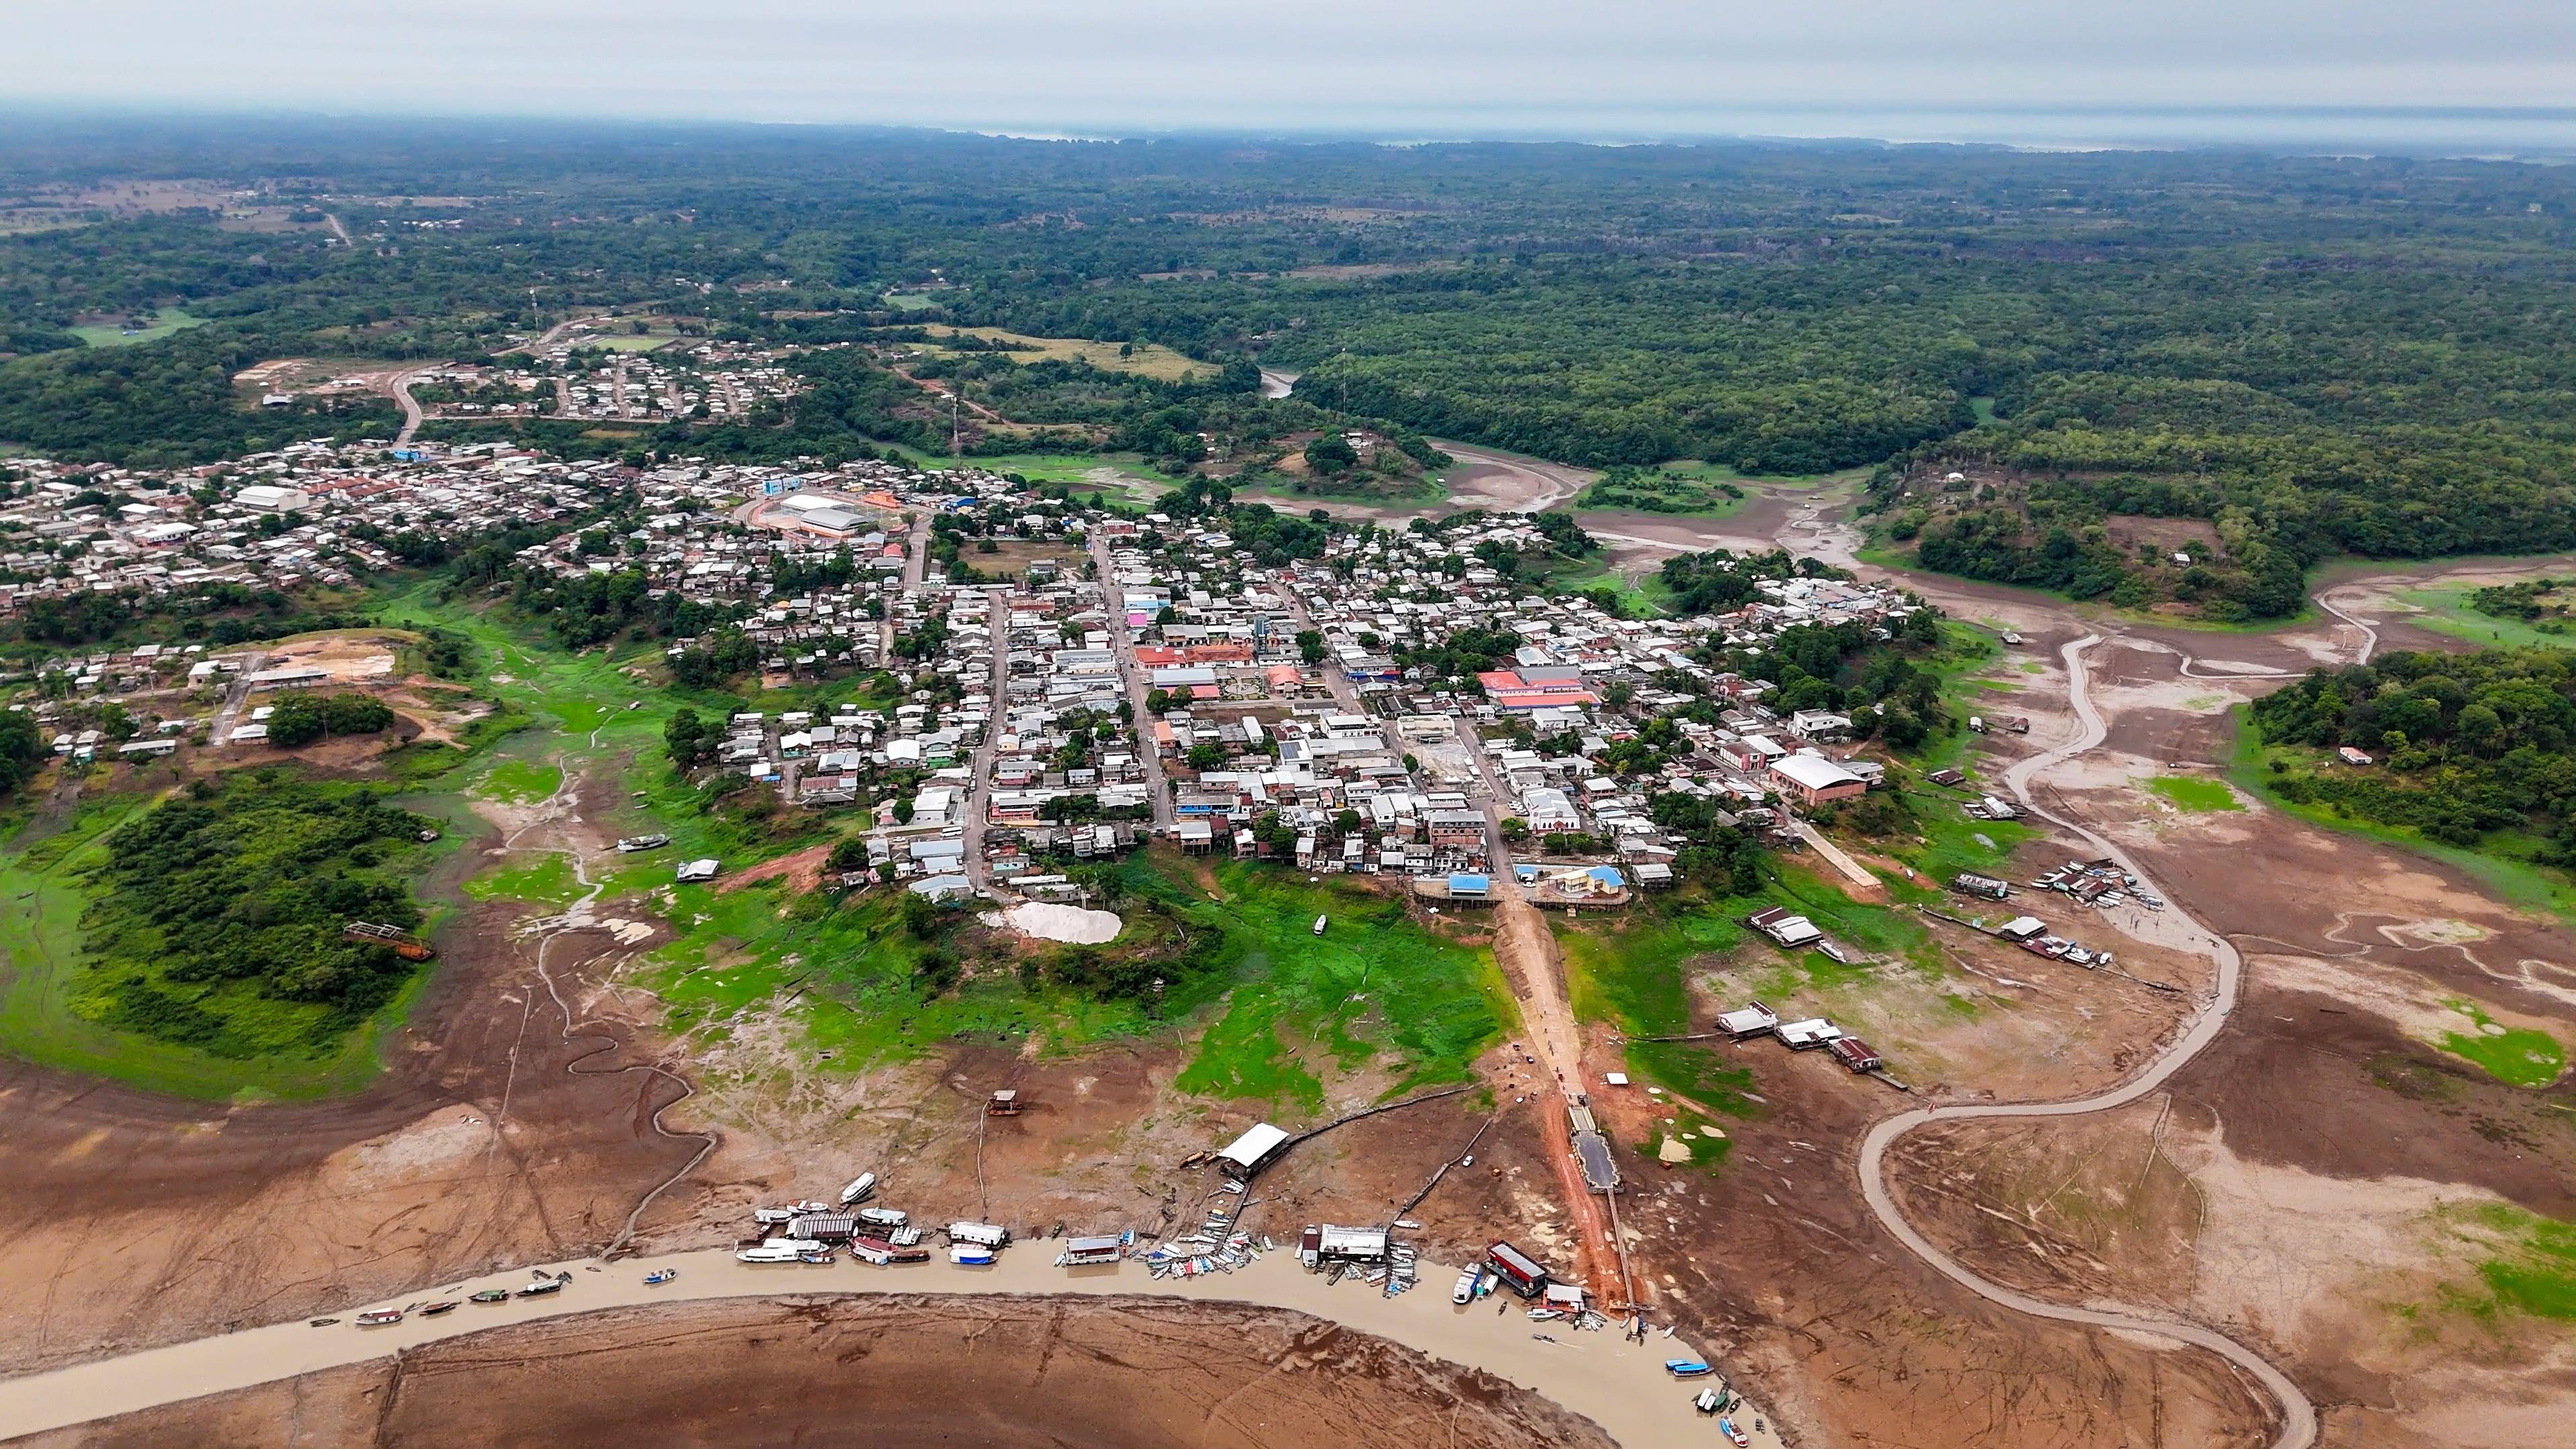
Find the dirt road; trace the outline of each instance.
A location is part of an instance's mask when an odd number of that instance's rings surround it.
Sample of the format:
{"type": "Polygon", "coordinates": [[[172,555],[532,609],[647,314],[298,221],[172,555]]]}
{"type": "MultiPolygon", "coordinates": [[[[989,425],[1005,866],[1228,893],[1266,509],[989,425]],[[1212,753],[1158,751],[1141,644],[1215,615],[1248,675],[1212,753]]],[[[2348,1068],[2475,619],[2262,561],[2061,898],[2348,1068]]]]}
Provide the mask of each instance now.
{"type": "MultiPolygon", "coordinates": [[[[1925,1108],[1880,1121],[1862,1139],[1858,1169],[1867,1206],[1895,1238],[1929,1266],[1982,1298],[2026,1314],[2090,1327],[2152,1334],[2216,1352],[2260,1383],[2282,1410],[2276,1449],[2308,1449],[2317,1439],[2316,1410],[2302,1390],[2268,1360],[2233,1339],[2190,1322],[2118,1306],[2076,1307],[2051,1303],[1991,1282],[1966,1268],[1919,1233],[1900,1213],[1884,1181],[1887,1150],[1907,1133],[1935,1121],[1938,1108],[1925,1108]]],[[[2192,944],[2217,962],[2216,988],[2165,1052],[2122,1086],[2093,1097],[2068,1102],[1953,1106],[1947,1119],[2067,1117],[2110,1111],[2153,1093],[2217,1039],[2237,1004],[2243,974],[2243,959],[2234,945],[2170,902],[2168,913],[2192,944]]],[[[2146,881],[2148,876],[2125,852],[2098,833],[2037,803],[2030,790],[2036,775],[2101,745],[2108,731],[2090,697],[2083,654],[2101,638],[2089,633],[2063,648],[2072,704],[2081,726],[2075,739],[2009,767],[2005,781],[2030,813],[2071,833],[2146,881]]]]}

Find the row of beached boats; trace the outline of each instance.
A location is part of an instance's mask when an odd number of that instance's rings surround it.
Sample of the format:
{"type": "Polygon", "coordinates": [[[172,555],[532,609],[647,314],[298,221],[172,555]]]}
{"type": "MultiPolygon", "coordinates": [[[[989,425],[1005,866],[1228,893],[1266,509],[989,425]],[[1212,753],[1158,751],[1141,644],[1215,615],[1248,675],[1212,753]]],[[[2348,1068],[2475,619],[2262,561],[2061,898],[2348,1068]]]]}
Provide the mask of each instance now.
{"type": "MultiPolygon", "coordinates": [[[[537,1268],[529,1283],[515,1290],[496,1287],[483,1289],[456,1299],[440,1299],[394,1307],[364,1310],[355,1315],[354,1322],[361,1327],[383,1327],[399,1323],[415,1313],[424,1318],[441,1316],[457,1309],[462,1303],[497,1304],[516,1298],[536,1298],[559,1293],[571,1279],[569,1272],[553,1273],[537,1268]]],[[[337,1316],[311,1319],[311,1326],[322,1327],[339,1323],[337,1316]]],[[[647,1282],[664,1281],[676,1276],[676,1270],[666,1270],[662,1275],[648,1277],[647,1282]]]]}

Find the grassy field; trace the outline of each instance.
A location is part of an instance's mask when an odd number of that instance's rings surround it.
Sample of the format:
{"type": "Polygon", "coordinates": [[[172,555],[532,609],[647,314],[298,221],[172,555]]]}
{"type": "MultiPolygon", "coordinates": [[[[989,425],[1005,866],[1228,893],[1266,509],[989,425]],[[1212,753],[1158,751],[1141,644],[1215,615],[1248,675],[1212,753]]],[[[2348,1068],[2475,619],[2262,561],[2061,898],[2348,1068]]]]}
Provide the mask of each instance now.
{"type": "Polygon", "coordinates": [[[2482,1320],[2510,1311],[2559,1322],[2576,1322],[2576,1226],[2500,1202],[2437,1207],[2427,1218],[2429,1228],[2448,1253],[2473,1263],[2478,1287],[2446,1287],[2444,1306],[2482,1320]]]}
{"type": "Polygon", "coordinates": [[[2474,1063],[2497,1079],[2516,1086],[2538,1088],[2554,1083],[2564,1067],[2564,1050],[2556,1039],[2544,1032],[2529,1029],[2499,1030],[2484,1012],[2464,1000],[2450,1003],[2469,1018],[2477,1030],[2471,1033],[2448,1033],[2440,1044],[2444,1050],[2474,1063]]]}
{"type": "Polygon", "coordinates": [[[515,804],[532,804],[548,799],[560,788],[563,777],[561,769],[555,765],[527,760],[505,759],[496,763],[476,785],[476,793],[488,799],[515,804]]]}
{"type": "MultiPolygon", "coordinates": [[[[2329,829],[2370,837],[2449,865],[2480,883],[2507,905],[2576,921],[2576,883],[2554,869],[2508,853],[2466,849],[2428,839],[2413,828],[2383,825],[2336,814],[2330,807],[2289,802],[2272,790],[2267,758],[2277,753],[2296,761],[2293,768],[2316,769],[2323,752],[2284,746],[2268,747],[2241,705],[2233,713],[2235,735],[2227,776],[2237,789],[2284,813],[2329,829]]],[[[2519,842],[2494,840],[2499,848],[2519,842]]]]}
{"type": "Polygon", "coordinates": [[[2149,790],[2187,812],[2197,813],[2242,810],[2242,804],[2224,781],[2206,776],[2161,776],[2148,781],[2149,790]]]}
{"type": "Polygon", "coordinates": [[[2559,649],[2576,648],[2576,635],[2544,632],[2521,620],[2495,617],[2475,611],[2469,603],[2476,590],[2473,586],[2408,588],[2397,592],[2397,600],[2425,611],[2405,621],[2487,647],[2509,648],[2540,647],[2559,649]]]}
{"type": "Polygon", "coordinates": [[[258,1059],[228,1058],[106,1027],[82,1018],[72,1008],[84,949],[80,920],[88,899],[80,877],[106,859],[105,835],[151,803],[145,795],[128,794],[85,803],[57,831],[16,837],[0,849],[0,953],[11,967],[0,989],[0,1051],[40,1066],[110,1078],[151,1091],[202,1099],[298,1099],[354,1091],[374,1076],[377,1044],[383,1032],[406,1015],[430,973],[417,973],[408,989],[324,1056],[287,1055],[258,1059]]]}
{"type": "Polygon", "coordinates": [[[1040,338],[992,327],[957,328],[935,323],[923,328],[932,337],[972,336],[983,340],[1014,344],[1011,350],[1002,354],[1017,361],[1070,361],[1105,371],[1128,372],[1168,382],[1201,375],[1212,375],[1219,370],[1214,364],[1197,361],[1160,344],[1145,342],[1129,344],[1082,339],[1040,338]]]}
{"type": "Polygon", "coordinates": [[[124,327],[113,325],[78,326],[68,329],[90,347],[110,347],[150,342],[203,324],[206,319],[196,317],[182,309],[166,308],[158,311],[150,322],[138,330],[128,332],[124,327]]]}
{"type": "Polygon", "coordinates": [[[889,291],[879,299],[886,308],[906,311],[933,308],[941,305],[932,293],[889,291]]]}
{"type": "Polygon", "coordinates": [[[1061,482],[1086,491],[1098,490],[1130,502],[1147,503],[1177,485],[1148,469],[1138,453],[1071,454],[1061,453],[1025,453],[953,458],[899,450],[911,465],[928,470],[972,468],[1001,475],[1017,475],[1033,483],[1061,482]]]}

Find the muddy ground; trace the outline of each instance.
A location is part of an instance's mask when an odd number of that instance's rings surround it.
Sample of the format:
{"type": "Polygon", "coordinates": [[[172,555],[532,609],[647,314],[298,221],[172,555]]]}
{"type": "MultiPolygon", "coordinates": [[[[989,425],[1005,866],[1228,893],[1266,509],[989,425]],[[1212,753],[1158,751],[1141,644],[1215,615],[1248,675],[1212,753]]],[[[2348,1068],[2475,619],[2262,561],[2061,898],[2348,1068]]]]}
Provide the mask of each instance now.
{"type": "Polygon", "coordinates": [[[2512,1211],[2576,1217],[2576,1088],[2565,1078],[2538,1089],[2509,1086],[2440,1046],[2448,1035],[2480,1031],[2471,1006],[2498,1024],[2576,1040],[2576,954],[2565,925],[2507,909],[2449,867],[2365,838],[2329,832],[2241,799],[2244,810],[2185,813],[2136,787],[2154,773],[2202,772],[2227,753],[2227,707],[2278,682],[2186,679],[2171,652],[2113,641],[2090,655],[2111,732],[2104,748],[2050,773],[2042,796],[2106,830],[2246,956],[2242,1004],[2224,1035],[2158,1095],[2105,1117],[2064,1123],[1963,1124],[1929,1129],[1901,1144],[1890,1175],[1911,1218],[1973,1266],[2005,1283],[2071,1302],[2108,1296],[2171,1308],[2258,1345],[2318,1401],[2328,1443],[2478,1445],[2541,1442],[2576,1417],[2576,1339],[2563,1326],[2497,1305],[2479,1270],[2513,1257],[2512,1211]]]}
{"type": "Polygon", "coordinates": [[[183,1443],[210,1449],[346,1444],[536,1446],[565,1449],[674,1445],[1095,1446],[1099,1449],[1210,1449],[1214,1446],[1505,1449],[1595,1449],[1610,1442],[1598,1429],[1527,1390],[1298,1313],[1149,1299],[966,1299],[926,1297],[710,1304],[586,1315],[452,1340],[387,1361],[178,1405],[24,1441],[41,1449],[120,1449],[183,1443]]]}
{"type": "MultiPolygon", "coordinates": [[[[679,1085],[634,1067],[656,1049],[634,1018],[586,1005],[616,943],[598,930],[564,935],[545,956],[559,993],[581,1023],[568,1040],[566,1014],[536,972],[534,943],[520,935],[521,906],[469,902],[436,936],[441,960],[413,1020],[387,1041],[385,1074],[363,1094],[323,1103],[204,1103],[163,1097],[15,1063],[0,1063],[0,1105],[12,1124],[0,1137],[0,1279],[17,1286],[16,1310],[0,1318],[0,1370],[17,1371],[308,1313],[478,1271],[595,1250],[612,1240],[642,1197],[688,1162],[700,1144],[656,1131],[653,1113],[680,1095],[679,1085]]],[[[442,899],[501,842],[497,830],[461,849],[423,891],[442,899]]]]}

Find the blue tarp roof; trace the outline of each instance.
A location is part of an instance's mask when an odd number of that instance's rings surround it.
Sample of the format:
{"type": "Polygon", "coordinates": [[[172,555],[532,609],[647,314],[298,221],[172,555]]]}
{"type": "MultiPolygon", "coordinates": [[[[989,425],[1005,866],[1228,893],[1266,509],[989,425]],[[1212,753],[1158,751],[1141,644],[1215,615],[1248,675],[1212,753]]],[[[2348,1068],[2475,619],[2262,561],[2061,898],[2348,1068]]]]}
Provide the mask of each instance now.
{"type": "Polygon", "coordinates": [[[1489,889],[1491,883],[1489,877],[1483,874],[1461,873],[1453,873],[1448,880],[1448,889],[1454,893],[1462,891],[1481,891],[1489,889]]]}
{"type": "Polygon", "coordinates": [[[1594,879],[1614,888],[1624,887],[1624,880],[1620,871],[1614,866],[1604,864],[1590,867],[1588,873],[1594,879]]]}

